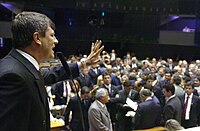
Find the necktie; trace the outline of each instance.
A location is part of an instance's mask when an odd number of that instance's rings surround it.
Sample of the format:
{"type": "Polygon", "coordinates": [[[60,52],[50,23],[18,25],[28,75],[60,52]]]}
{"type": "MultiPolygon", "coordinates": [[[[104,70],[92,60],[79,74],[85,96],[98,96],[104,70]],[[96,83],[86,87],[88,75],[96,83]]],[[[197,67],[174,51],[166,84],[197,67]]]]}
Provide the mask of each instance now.
{"type": "Polygon", "coordinates": [[[185,103],[184,106],[184,116],[185,118],[186,111],[188,104],[189,97],[188,95],[185,103]]]}
{"type": "Polygon", "coordinates": [[[70,85],[68,81],[67,81],[65,85],[66,90],[65,88],[66,96],[67,98],[68,96],[68,88],[70,85]]]}
{"type": "Polygon", "coordinates": [[[68,95],[68,89],[66,85],[66,98],[68,95]]]}

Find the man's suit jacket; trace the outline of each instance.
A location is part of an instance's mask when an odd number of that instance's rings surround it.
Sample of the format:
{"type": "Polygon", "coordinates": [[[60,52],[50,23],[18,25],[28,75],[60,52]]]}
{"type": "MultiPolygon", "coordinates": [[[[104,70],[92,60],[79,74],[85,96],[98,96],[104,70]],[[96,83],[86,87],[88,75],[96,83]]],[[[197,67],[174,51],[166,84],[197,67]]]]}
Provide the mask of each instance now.
{"type": "Polygon", "coordinates": [[[64,86],[63,82],[65,81],[61,81],[59,82],[58,82],[52,85],[52,90],[51,88],[52,95],[55,95],[54,105],[64,105],[65,104],[66,106],[67,100],[67,95],[65,98],[63,95],[64,91],[65,90],[63,89],[68,87],[64,87],[64,86]]]}
{"type": "MultiPolygon", "coordinates": [[[[182,124],[183,126],[188,128],[193,127],[200,125],[200,98],[194,95],[193,94],[191,106],[190,110],[189,119],[189,121],[188,119],[186,123],[185,121],[186,121],[184,117],[184,115],[182,115],[182,124]]],[[[185,94],[179,97],[181,101],[182,110],[184,110],[185,94]]]]}
{"type": "MultiPolygon", "coordinates": [[[[83,130],[82,127],[80,112],[79,106],[79,102],[78,102],[79,100],[77,96],[75,96],[71,98],[67,106],[65,113],[65,125],[70,125],[70,128],[74,131],[79,131],[83,130]],[[72,111],[72,117],[70,123],[69,120],[70,111],[72,111]]],[[[84,103],[85,102],[81,102],[81,107],[83,115],[84,122],[85,128],[86,130],[84,131],[88,131],[89,130],[88,117],[88,111],[90,106],[92,102],[92,101],[93,100],[89,99],[84,103]]]]}
{"type": "Polygon", "coordinates": [[[86,86],[90,88],[91,90],[93,86],[93,84],[91,78],[88,74],[88,76],[84,76],[82,75],[76,78],[76,79],[79,83],[82,89],[83,86],[86,86]]]}
{"type": "Polygon", "coordinates": [[[107,107],[111,117],[112,122],[115,122],[116,120],[116,115],[117,111],[116,106],[116,102],[115,97],[118,93],[118,88],[116,86],[112,85],[111,84],[111,89],[109,93],[109,90],[104,84],[100,87],[103,88],[104,88],[108,90],[109,94],[111,100],[107,103],[106,104],[107,107]]]}
{"type": "Polygon", "coordinates": [[[115,86],[117,86],[121,85],[121,81],[120,78],[118,78],[115,74],[113,75],[112,73],[111,78],[111,84],[115,86]]]}
{"type": "Polygon", "coordinates": [[[129,93],[128,93],[124,90],[120,90],[119,92],[119,96],[117,106],[117,113],[116,118],[119,124],[118,130],[121,131],[130,131],[132,127],[131,121],[132,121],[131,117],[127,117],[125,116],[128,111],[131,111],[134,110],[130,107],[125,107],[122,105],[126,104],[126,99],[129,98],[134,101],[137,101],[138,99],[138,92],[134,90],[131,90],[130,96],[129,97],[129,93]]]}
{"type": "Polygon", "coordinates": [[[101,72],[98,68],[97,70],[97,73],[95,73],[95,72],[91,67],[88,72],[88,74],[91,78],[91,80],[93,84],[93,85],[97,84],[97,79],[100,74],[101,76],[101,72]]]}
{"type": "Polygon", "coordinates": [[[109,113],[108,112],[105,108],[104,110],[103,107],[96,101],[98,100],[95,100],[90,107],[88,112],[89,126],[90,126],[89,131],[113,131],[112,126],[112,125],[109,113]]]}
{"type": "Polygon", "coordinates": [[[99,88],[103,88],[107,89],[110,97],[115,97],[116,95],[117,93],[118,95],[118,88],[116,86],[112,85],[111,86],[111,90],[109,92],[109,90],[104,84],[99,88]]]}
{"type": "Polygon", "coordinates": [[[163,110],[164,116],[164,122],[165,122],[170,119],[174,119],[177,120],[181,125],[181,119],[182,111],[180,99],[176,96],[172,98],[168,101],[166,103],[164,107],[164,112],[163,110]]]}
{"type": "Polygon", "coordinates": [[[133,119],[133,125],[134,129],[145,129],[154,127],[159,125],[160,124],[161,116],[161,109],[160,105],[155,103],[152,99],[150,99],[148,100],[143,102],[139,104],[137,109],[135,117],[133,119]]]}
{"type": "MultiPolygon", "coordinates": [[[[62,67],[55,67],[50,69],[46,72],[43,72],[43,79],[31,62],[29,61],[14,49],[10,53],[0,61],[0,120],[0,131],[10,131],[14,130],[21,131],[50,131],[50,126],[49,107],[47,99],[47,93],[44,84],[49,85],[58,81],[61,80],[67,79],[69,74],[65,74],[65,72],[62,67]]],[[[77,65],[71,65],[74,73],[78,75],[79,71],[77,65]]]]}

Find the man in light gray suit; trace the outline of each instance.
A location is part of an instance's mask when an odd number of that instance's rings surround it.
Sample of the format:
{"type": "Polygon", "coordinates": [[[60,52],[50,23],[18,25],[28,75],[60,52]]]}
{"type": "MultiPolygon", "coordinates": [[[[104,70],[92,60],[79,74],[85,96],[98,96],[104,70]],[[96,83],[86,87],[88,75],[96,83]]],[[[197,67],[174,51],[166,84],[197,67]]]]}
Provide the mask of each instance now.
{"type": "Polygon", "coordinates": [[[103,88],[98,88],[95,95],[96,100],[94,101],[90,107],[88,112],[89,126],[89,131],[113,131],[112,126],[111,120],[110,118],[110,114],[109,114],[105,104],[109,101],[109,95],[107,89],[103,88]]]}

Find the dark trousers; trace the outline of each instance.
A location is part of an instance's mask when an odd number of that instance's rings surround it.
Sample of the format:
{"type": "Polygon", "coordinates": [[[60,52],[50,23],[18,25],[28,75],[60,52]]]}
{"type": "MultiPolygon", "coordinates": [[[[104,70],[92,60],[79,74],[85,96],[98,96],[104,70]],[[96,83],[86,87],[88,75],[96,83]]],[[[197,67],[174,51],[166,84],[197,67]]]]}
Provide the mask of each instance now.
{"type": "Polygon", "coordinates": [[[181,124],[184,128],[190,128],[198,126],[197,125],[197,123],[195,122],[190,121],[192,120],[183,120],[182,119],[181,124]]]}

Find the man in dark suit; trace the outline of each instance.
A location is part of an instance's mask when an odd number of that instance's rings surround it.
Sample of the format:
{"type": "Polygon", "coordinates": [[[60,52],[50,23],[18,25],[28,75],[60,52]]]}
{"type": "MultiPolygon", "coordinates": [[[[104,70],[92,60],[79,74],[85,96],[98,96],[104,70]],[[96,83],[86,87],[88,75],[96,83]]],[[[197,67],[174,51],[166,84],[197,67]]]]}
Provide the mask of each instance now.
{"type": "Polygon", "coordinates": [[[133,119],[133,128],[136,129],[145,129],[154,127],[159,125],[160,124],[161,116],[161,109],[160,105],[155,103],[152,99],[151,94],[152,96],[152,92],[148,89],[143,89],[140,93],[140,98],[141,96],[142,103],[139,104],[134,118],[133,119]]]}
{"type": "Polygon", "coordinates": [[[192,81],[188,81],[185,85],[185,94],[179,97],[180,98],[183,112],[182,115],[181,124],[184,128],[188,128],[195,127],[200,125],[200,98],[196,96],[193,94],[194,88],[194,83],[192,81]]]}
{"type": "MultiPolygon", "coordinates": [[[[68,96],[69,94],[68,89],[68,86],[71,86],[67,84],[69,84],[70,83],[67,81],[60,81],[58,82],[54,84],[53,84],[51,89],[52,95],[55,95],[54,104],[55,105],[66,105],[68,96]]],[[[69,89],[70,88],[72,87],[69,87],[69,89]]]]}
{"type": "Polygon", "coordinates": [[[175,95],[175,89],[173,85],[171,84],[166,84],[168,85],[164,85],[163,88],[163,93],[166,98],[166,100],[163,113],[164,115],[164,122],[165,122],[170,119],[174,119],[178,121],[181,125],[181,116],[182,112],[180,99],[176,96],[175,95]]]}
{"type": "Polygon", "coordinates": [[[114,127],[116,120],[116,111],[117,113],[116,105],[116,101],[114,100],[115,98],[118,94],[118,88],[115,86],[111,84],[111,78],[110,73],[106,72],[102,75],[104,83],[101,87],[102,88],[104,88],[108,90],[109,96],[111,100],[106,104],[111,117],[111,119],[114,127]]]}
{"type": "Polygon", "coordinates": [[[88,74],[90,77],[93,84],[93,85],[97,84],[97,79],[100,74],[101,76],[101,72],[99,68],[98,70],[98,66],[100,65],[92,65],[89,70],[88,73],[88,74]]]}
{"type": "Polygon", "coordinates": [[[132,88],[132,83],[128,80],[123,83],[124,89],[125,90],[120,90],[119,92],[119,96],[117,106],[117,116],[116,114],[117,124],[119,125],[117,129],[119,131],[130,131],[132,127],[131,122],[132,121],[131,117],[127,117],[124,115],[126,115],[128,111],[132,111],[133,109],[126,104],[127,97],[128,98],[129,98],[133,101],[137,101],[138,99],[138,92],[132,89],[133,87],[132,88]]]}
{"type": "Polygon", "coordinates": [[[91,91],[93,87],[93,84],[91,78],[88,74],[88,69],[86,68],[81,70],[81,75],[75,79],[79,82],[79,83],[81,87],[81,88],[85,86],[89,87],[91,91]]]}
{"type": "MultiPolygon", "coordinates": [[[[44,85],[49,85],[62,80],[69,78],[69,74],[66,74],[62,66],[53,67],[46,71],[42,73],[42,77],[39,71],[39,65],[41,61],[47,61],[54,58],[54,53],[53,49],[58,42],[55,36],[55,26],[53,22],[45,15],[39,13],[33,12],[22,12],[15,16],[12,27],[13,44],[14,48],[11,52],[0,61],[0,126],[0,131],[10,131],[14,130],[21,131],[50,131],[50,126],[49,107],[47,99],[47,93],[44,85]]],[[[101,42],[99,41],[92,46],[91,54],[89,55],[84,63],[75,63],[69,65],[73,76],[75,77],[79,75],[79,69],[90,65],[95,64],[99,61],[98,57],[103,48],[104,47],[100,47],[101,42]]]]}
{"type": "MultiPolygon", "coordinates": [[[[71,98],[67,106],[65,113],[65,124],[67,129],[71,129],[73,131],[83,131],[81,120],[81,116],[79,108],[79,100],[77,96],[75,96],[71,98]],[[72,111],[72,117],[70,123],[69,120],[70,111],[72,111]]],[[[88,87],[84,86],[81,90],[81,108],[83,113],[83,117],[84,121],[85,131],[89,131],[88,116],[88,111],[90,106],[92,102],[91,98],[89,97],[90,89],[88,87]]]]}

